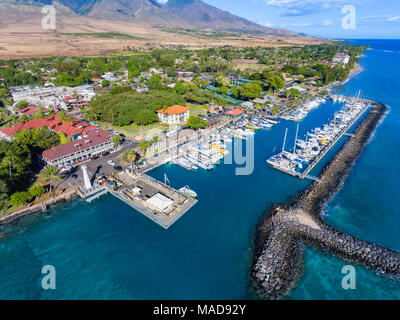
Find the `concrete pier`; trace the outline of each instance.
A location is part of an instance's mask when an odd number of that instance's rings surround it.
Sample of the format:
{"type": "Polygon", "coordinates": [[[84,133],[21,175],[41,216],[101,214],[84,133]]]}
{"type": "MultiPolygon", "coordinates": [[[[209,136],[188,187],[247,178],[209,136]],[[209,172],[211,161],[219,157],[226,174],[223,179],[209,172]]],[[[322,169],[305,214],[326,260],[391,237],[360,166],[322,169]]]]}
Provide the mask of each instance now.
{"type": "Polygon", "coordinates": [[[122,172],[113,180],[117,182],[117,187],[109,190],[113,195],[162,227],[166,229],[170,227],[198,202],[196,199],[186,195],[175,189],[145,174],[133,174],[122,172]],[[158,203],[163,206],[162,201],[168,202],[164,207],[158,207],[158,203]],[[155,203],[151,202],[154,197],[155,203]]]}
{"type": "Polygon", "coordinates": [[[400,254],[394,251],[375,244],[364,241],[343,233],[331,227],[324,222],[321,214],[325,205],[340,188],[350,171],[353,165],[374,132],[387,109],[383,104],[375,103],[374,107],[357,127],[354,134],[344,145],[324,169],[318,180],[314,182],[288,205],[277,206],[270,210],[260,223],[256,237],[256,250],[253,262],[252,275],[256,291],[261,296],[271,298],[278,298],[286,294],[294,287],[302,269],[303,253],[304,245],[328,252],[351,263],[360,264],[374,271],[378,274],[383,274],[400,280],[400,254]]]}

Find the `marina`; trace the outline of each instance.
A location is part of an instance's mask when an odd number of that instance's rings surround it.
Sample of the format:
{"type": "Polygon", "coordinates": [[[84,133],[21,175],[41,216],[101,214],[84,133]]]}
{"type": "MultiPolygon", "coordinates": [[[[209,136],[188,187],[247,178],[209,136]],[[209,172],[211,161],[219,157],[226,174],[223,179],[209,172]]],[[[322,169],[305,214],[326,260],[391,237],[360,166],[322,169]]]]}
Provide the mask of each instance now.
{"type": "Polygon", "coordinates": [[[288,120],[299,122],[303,120],[308,114],[310,111],[316,108],[321,104],[327,101],[326,100],[326,99],[322,97],[313,97],[315,98],[311,98],[306,102],[302,105],[297,107],[295,110],[290,112],[285,115],[282,116],[283,119],[288,120]]]}
{"type": "Polygon", "coordinates": [[[317,179],[309,174],[319,162],[337,143],[343,136],[350,136],[353,134],[348,132],[354,125],[365,113],[371,106],[371,101],[361,99],[358,97],[353,98],[348,97],[340,99],[344,105],[341,110],[335,113],[333,120],[321,128],[316,128],[307,133],[306,140],[298,139],[299,124],[297,128],[295,141],[292,153],[286,150],[287,129],[285,133],[282,150],[280,153],[274,155],[267,160],[267,163],[274,168],[290,175],[303,179],[308,178],[313,180],[317,179]]]}
{"type": "Polygon", "coordinates": [[[199,169],[212,170],[216,165],[220,164],[224,157],[230,155],[230,145],[235,141],[245,141],[250,137],[254,136],[258,130],[266,129],[270,129],[280,122],[261,116],[251,116],[225,125],[219,128],[213,130],[209,136],[202,136],[195,141],[179,146],[173,158],[170,162],[180,166],[190,171],[199,169]]]}

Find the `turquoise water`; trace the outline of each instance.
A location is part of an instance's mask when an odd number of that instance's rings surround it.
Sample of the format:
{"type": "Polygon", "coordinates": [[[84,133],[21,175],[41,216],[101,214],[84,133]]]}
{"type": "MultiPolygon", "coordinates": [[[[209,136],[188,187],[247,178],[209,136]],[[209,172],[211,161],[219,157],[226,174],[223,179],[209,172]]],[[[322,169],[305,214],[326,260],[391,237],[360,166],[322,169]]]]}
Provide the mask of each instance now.
{"type": "MultiPolygon", "coordinates": [[[[267,166],[265,160],[281,146],[285,128],[289,128],[288,149],[293,145],[296,127],[295,123],[283,121],[271,130],[258,132],[255,139],[254,173],[248,176],[236,176],[234,165],[221,165],[211,171],[190,172],[173,165],[165,165],[154,170],[149,174],[161,180],[166,172],[173,187],[179,187],[188,184],[199,194],[199,203],[188,212],[174,225],[166,231],[112,196],[106,196],[90,204],[82,200],[55,207],[48,215],[32,215],[3,230],[3,237],[0,241],[0,298],[5,299],[237,299],[256,298],[249,287],[249,270],[251,262],[254,230],[262,214],[274,203],[285,203],[310,183],[281,173],[267,166]],[[40,289],[42,265],[54,265],[57,273],[57,289],[50,291],[40,289]]],[[[326,213],[328,221],[338,228],[361,238],[381,244],[400,251],[398,195],[400,176],[400,142],[396,135],[399,124],[399,86],[400,54],[382,50],[400,51],[400,41],[367,41],[376,49],[368,52],[361,62],[365,70],[338,90],[352,96],[361,88],[367,97],[379,100],[391,106],[391,111],[358,162],[343,189],[328,206],[326,213]]],[[[293,299],[315,299],[400,298],[400,283],[376,276],[361,267],[357,267],[357,291],[344,291],[341,287],[341,269],[347,263],[308,249],[304,273],[298,286],[288,298],[293,299]]],[[[341,105],[328,103],[310,113],[300,126],[300,136],[313,127],[324,124],[341,105]]],[[[326,159],[315,169],[315,173],[329,160],[326,159]]]]}

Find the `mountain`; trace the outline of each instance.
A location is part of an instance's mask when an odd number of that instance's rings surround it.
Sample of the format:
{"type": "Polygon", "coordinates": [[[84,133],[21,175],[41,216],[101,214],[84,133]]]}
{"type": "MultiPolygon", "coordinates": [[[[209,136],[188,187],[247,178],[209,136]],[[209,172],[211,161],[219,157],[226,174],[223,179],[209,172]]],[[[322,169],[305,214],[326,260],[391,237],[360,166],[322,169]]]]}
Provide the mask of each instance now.
{"type": "MultiPolygon", "coordinates": [[[[200,0],[58,0],[57,2],[77,15],[104,19],[129,21],[167,27],[195,28],[245,32],[246,33],[261,33],[288,36],[296,34],[285,30],[268,28],[209,5],[200,0]]],[[[8,2],[12,2],[13,6],[17,5],[30,6],[38,6],[52,3],[52,0],[0,0],[0,3],[8,2]]]]}

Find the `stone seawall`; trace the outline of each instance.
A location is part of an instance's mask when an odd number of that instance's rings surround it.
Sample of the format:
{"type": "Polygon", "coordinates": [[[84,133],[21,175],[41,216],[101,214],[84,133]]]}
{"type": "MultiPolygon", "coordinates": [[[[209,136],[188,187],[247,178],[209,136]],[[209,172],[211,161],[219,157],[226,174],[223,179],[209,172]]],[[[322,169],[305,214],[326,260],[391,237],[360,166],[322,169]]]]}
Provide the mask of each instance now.
{"type": "Polygon", "coordinates": [[[289,204],[284,206],[277,206],[270,210],[260,223],[256,237],[256,247],[252,270],[252,275],[257,293],[262,296],[270,298],[278,298],[288,293],[295,284],[302,268],[304,246],[313,247],[332,254],[349,262],[362,265],[380,274],[385,274],[400,280],[400,254],[389,249],[356,238],[336,230],[325,223],[322,217],[322,213],[326,204],[340,188],[350,171],[354,163],[359,156],[383,117],[387,109],[383,104],[376,103],[355,130],[354,136],[349,139],[323,170],[319,177],[319,181],[314,182],[289,204]]]}
{"type": "Polygon", "coordinates": [[[11,223],[23,217],[34,213],[43,212],[47,211],[50,207],[56,205],[60,203],[72,201],[76,196],[76,188],[72,188],[72,190],[68,191],[57,197],[49,200],[40,204],[35,205],[31,207],[28,207],[12,213],[4,216],[0,218],[0,227],[11,223]]]}

